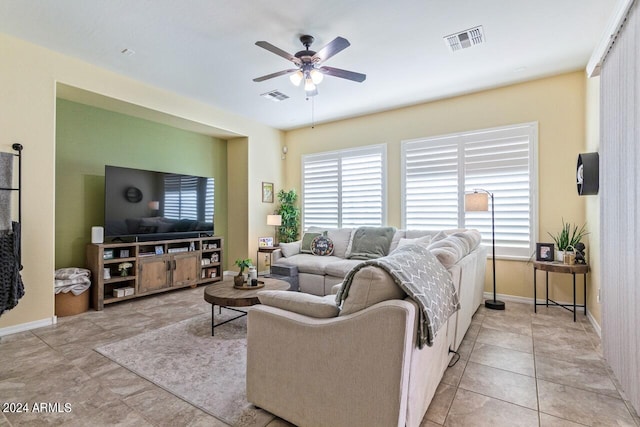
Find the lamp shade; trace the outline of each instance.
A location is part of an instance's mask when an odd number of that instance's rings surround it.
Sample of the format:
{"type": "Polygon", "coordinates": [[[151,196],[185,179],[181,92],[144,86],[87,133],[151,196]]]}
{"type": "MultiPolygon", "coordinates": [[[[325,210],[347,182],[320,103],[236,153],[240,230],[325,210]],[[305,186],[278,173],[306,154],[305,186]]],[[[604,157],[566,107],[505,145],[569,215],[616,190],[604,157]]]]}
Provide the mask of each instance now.
{"type": "Polygon", "coordinates": [[[268,215],[267,218],[267,225],[276,226],[280,226],[281,224],[282,219],[280,215],[268,215]]]}
{"type": "Polygon", "coordinates": [[[152,210],[159,210],[160,204],[160,202],[158,201],[149,201],[148,204],[148,208],[152,210]]]}
{"type": "Polygon", "coordinates": [[[465,211],[488,211],[488,202],[489,194],[485,193],[474,192],[474,193],[465,194],[465,211]]]}

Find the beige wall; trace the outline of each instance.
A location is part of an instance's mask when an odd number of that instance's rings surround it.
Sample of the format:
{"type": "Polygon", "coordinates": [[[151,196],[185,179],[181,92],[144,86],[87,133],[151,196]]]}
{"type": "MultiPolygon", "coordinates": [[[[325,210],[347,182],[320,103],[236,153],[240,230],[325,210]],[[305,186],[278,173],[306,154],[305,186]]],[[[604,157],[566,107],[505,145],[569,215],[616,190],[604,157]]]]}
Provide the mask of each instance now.
{"type": "MultiPolygon", "coordinates": [[[[2,315],[0,329],[31,322],[50,321],[54,312],[53,280],[54,262],[54,200],[55,178],[55,114],[56,82],[78,88],[206,125],[228,130],[247,137],[248,169],[248,190],[257,188],[263,180],[273,182],[277,188],[282,188],[283,176],[280,162],[257,162],[257,155],[272,150],[279,153],[283,136],[282,132],[208,105],[136,81],[80,61],[5,35],[0,34],[0,125],[2,132],[0,139],[0,150],[9,151],[12,143],[19,142],[24,145],[23,220],[23,272],[26,294],[16,308],[2,315]]],[[[233,242],[239,246],[234,250],[246,257],[251,254],[250,248],[261,234],[267,233],[270,227],[245,223],[235,226],[248,229],[248,234],[233,242]]],[[[252,218],[264,217],[272,211],[273,205],[262,204],[259,194],[250,194],[244,195],[247,211],[252,218]]],[[[242,173],[229,168],[229,183],[233,180],[236,173],[242,173]]]]}
{"type": "MultiPolygon", "coordinates": [[[[305,154],[383,143],[387,143],[388,181],[388,225],[401,227],[400,170],[400,145],[402,140],[519,123],[537,121],[539,125],[539,241],[550,242],[547,231],[554,233],[560,229],[562,219],[581,224],[585,221],[584,200],[577,195],[575,181],[575,169],[577,154],[585,150],[585,72],[575,72],[525,83],[366,116],[287,132],[285,142],[289,149],[286,161],[286,187],[301,188],[300,176],[301,156],[305,154]]],[[[497,260],[497,293],[525,297],[533,297],[533,276],[531,264],[524,261],[497,260]]],[[[551,298],[562,301],[572,300],[569,276],[551,275],[551,298]]],[[[491,290],[491,264],[489,263],[485,290],[491,290]]],[[[582,291],[577,298],[582,299],[582,291]]]]}
{"type": "MultiPolygon", "coordinates": [[[[588,248],[587,256],[591,269],[591,273],[589,277],[587,297],[589,311],[598,324],[602,326],[601,319],[601,305],[598,301],[598,291],[601,287],[600,252],[600,197],[596,195],[585,197],[586,207],[586,221],[588,225],[590,233],[586,244],[588,248]]],[[[586,80],[586,106],[585,110],[586,144],[585,152],[598,152],[600,148],[600,77],[595,77],[586,80]]]]}

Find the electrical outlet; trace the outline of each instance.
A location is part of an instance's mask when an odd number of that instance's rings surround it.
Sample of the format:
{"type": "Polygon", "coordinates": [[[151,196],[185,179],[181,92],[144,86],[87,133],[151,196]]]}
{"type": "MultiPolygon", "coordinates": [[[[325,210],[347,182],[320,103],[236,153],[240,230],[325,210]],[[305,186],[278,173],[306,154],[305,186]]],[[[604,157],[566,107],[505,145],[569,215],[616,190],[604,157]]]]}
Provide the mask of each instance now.
{"type": "Polygon", "coordinates": [[[601,288],[598,288],[597,295],[597,303],[600,304],[601,302],[601,288]]]}

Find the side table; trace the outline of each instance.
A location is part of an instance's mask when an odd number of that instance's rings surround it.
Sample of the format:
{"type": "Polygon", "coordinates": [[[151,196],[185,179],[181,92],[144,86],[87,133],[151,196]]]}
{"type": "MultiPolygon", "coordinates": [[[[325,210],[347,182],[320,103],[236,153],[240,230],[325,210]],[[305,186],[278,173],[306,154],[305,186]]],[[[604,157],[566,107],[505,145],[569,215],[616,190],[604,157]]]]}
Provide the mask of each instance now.
{"type": "Polygon", "coordinates": [[[589,271],[589,266],[586,264],[576,264],[570,265],[559,262],[537,261],[533,261],[534,275],[534,312],[537,312],[537,306],[545,305],[549,307],[549,302],[573,312],[573,320],[576,321],[576,307],[583,307],[585,316],[587,315],[587,307],[586,276],[589,271]],[[562,304],[550,299],[548,295],[549,285],[549,272],[569,274],[573,275],[573,304],[562,304]],[[546,303],[537,303],[537,270],[541,270],[546,272],[546,303]],[[576,305],[576,274],[583,274],[584,280],[584,305],[576,305]],[[573,309],[567,308],[572,307],[573,309]]]}
{"type": "Polygon", "coordinates": [[[259,265],[259,259],[260,253],[268,253],[269,255],[269,276],[271,273],[271,267],[273,259],[273,254],[276,250],[281,249],[277,246],[265,246],[261,247],[258,247],[257,254],[257,259],[256,257],[257,262],[256,266],[259,265]]]}

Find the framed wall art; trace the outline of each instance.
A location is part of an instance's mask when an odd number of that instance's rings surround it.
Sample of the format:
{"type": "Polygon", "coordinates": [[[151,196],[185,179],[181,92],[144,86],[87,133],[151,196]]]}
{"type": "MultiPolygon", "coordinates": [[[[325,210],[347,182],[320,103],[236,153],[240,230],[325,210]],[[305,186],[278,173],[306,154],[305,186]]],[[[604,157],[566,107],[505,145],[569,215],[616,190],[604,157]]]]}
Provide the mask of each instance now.
{"type": "Polygon", "coordinates": [[[262,182],[262,202],[265,203],[273,203],[274,201],[274,184],[269,182],[262,182]]]}

